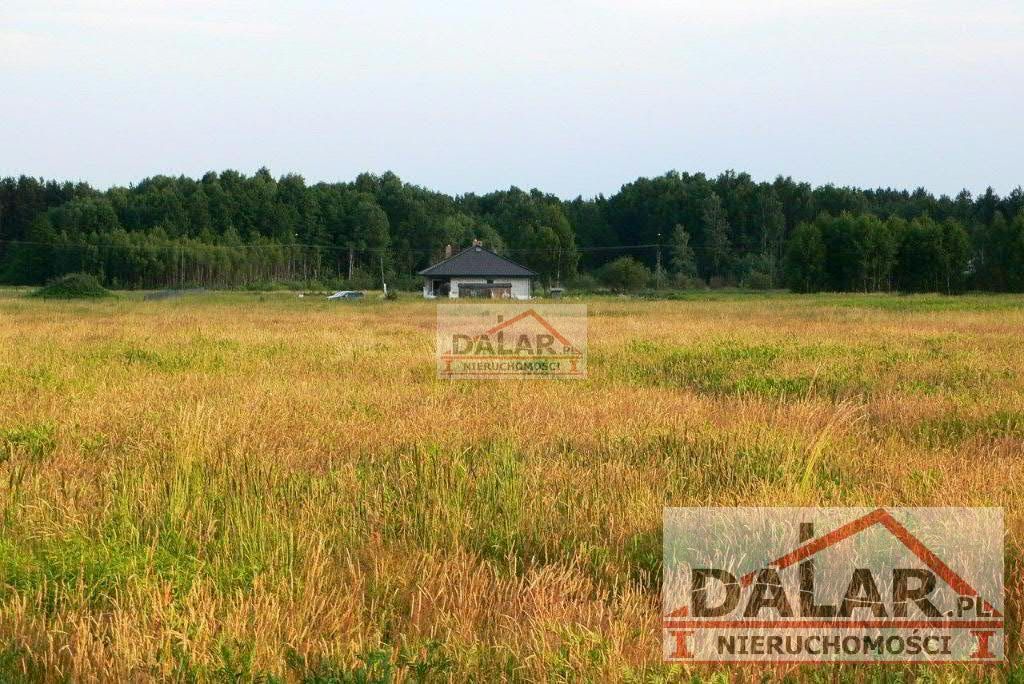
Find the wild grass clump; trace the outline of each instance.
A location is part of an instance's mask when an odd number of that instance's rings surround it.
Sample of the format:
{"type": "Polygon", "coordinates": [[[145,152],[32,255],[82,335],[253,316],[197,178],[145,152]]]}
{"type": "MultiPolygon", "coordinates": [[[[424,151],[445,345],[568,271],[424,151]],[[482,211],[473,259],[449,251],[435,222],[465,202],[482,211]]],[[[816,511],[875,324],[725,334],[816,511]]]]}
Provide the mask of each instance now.
{"type": "Polygon", "coordinates": [[[6,428],[0,428],[0,463],[12,458],[25,457],[34,462],[40,461],[49,455],[55,449],[56,443],[53,424],[49,423],[36,424],[6,428]]]}
{"type": "Polygon", "coordinates": [[[72,273],[57,278],[33,292],[29,296],[45,299],[98,299],[113,296],[111,292],[102,286],[98,279],[93,274],[83,273],[72,273]]]}

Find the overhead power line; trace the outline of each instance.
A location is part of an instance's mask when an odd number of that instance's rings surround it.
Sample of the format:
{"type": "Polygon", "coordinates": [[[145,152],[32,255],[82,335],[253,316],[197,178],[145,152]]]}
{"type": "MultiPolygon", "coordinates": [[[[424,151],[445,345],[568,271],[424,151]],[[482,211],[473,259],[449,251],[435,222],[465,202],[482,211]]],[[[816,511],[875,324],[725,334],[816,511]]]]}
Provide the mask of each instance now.
{"type": "MultiPolygon", "coordinates": [[[[303,249],[328,251],[382,254],[392,253],[436,255],[439,250],[422,248],[369,247],[360,248],[334,245],[321,245],[301,243],[249,243],[238,245],[228,245],[195,241],[192,245],[218,249],[268,250],[291,249],[303,249]]],[[[170,242],[154,245],[103,243],[65,243],[0,239],[0,244],[16,246],[20,245],[46,247],[61,249],[99,248],[108,249],[132,249],[139,250],[174,249],[186,246],[184,242],[170,242]]],[[[576,252],[622,251],[652,249],[668,246],[656,243],[635,245],[610,245],[575,247],[576,252]]],[[[499,254],[529,254],[544,253],[557,254],[565,251],[560,246],[550,248],[502,248],[494,251],[499,254]]]]}

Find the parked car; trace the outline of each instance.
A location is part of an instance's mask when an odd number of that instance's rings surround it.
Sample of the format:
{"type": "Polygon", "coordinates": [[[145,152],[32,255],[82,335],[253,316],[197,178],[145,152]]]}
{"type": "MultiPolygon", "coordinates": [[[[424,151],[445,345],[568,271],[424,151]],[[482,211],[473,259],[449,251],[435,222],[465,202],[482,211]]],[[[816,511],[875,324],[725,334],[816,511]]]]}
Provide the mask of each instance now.
{"type": "Polygon", "coordinates": [[[339,291],[327,297],[328,300],[351,299],[359,299],[364,297],[364,293],[360,291],[339,291]]]}

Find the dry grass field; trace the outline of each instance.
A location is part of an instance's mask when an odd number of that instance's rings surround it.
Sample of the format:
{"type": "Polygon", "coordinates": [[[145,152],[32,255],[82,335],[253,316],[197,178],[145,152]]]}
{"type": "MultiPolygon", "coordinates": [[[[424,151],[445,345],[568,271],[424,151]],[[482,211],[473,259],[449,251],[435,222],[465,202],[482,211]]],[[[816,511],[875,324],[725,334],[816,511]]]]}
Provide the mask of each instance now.
{"type": "Polygon", "coordinates": [[[35,301],[10,290],[0,294],[0,681],[496,681],[663,681],[791,676],[806,681],[1023,679],[1020,617],[1024,603],[1024,297],[700,295],[677,301],[591,300],[589,379],[576,382],[450,382],[434,377],[434,304],[414,299],[333,303],[287,294],[215,294],[146,302],[136,293],[91,303],[35,301]],[[1006,670],[805,667],[771,671],[686,670],[659,662],[661,513],[665,505],[968,505],[1005,507],[1008,625],[1012,665],[1006,670]]]}

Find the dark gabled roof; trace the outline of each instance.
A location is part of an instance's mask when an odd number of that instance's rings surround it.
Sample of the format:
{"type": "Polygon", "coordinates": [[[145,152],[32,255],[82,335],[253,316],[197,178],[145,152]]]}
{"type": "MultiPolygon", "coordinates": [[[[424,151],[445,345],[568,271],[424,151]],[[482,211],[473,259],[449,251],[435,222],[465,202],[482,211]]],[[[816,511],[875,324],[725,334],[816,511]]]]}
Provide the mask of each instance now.
{"type": "Polygon", "coordinates": [[[481,246],[472,246],[430,267],[419,272],[419,275],[430,276],[467,276],[490,277],[534,277],[538,274],[481,246]]]}

